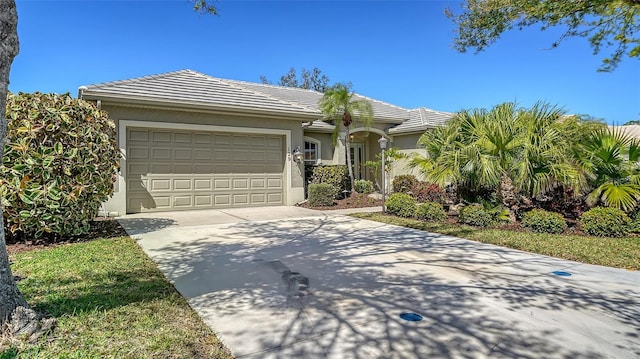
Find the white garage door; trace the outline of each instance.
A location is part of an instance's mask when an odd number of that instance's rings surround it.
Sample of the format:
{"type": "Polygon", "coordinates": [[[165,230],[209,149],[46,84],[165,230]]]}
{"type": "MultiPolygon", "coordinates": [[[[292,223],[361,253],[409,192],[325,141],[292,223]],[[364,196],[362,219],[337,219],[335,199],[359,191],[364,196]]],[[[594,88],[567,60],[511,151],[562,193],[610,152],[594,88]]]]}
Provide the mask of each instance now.
{"type": "Polygon", "coordinates": [[[284,153],[282,136],[253,134],[137,128],[127,128],[127,213],[189,209],[282,205],[284,201],[283,186],[284,153]]]}

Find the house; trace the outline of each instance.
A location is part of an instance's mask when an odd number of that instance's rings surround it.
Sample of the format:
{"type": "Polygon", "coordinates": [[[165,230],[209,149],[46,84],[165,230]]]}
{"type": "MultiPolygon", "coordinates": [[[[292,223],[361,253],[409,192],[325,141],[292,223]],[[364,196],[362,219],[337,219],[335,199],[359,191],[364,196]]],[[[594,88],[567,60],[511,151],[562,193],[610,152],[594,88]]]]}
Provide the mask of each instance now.
{"type": "MultiPolygon", "coordinates": [[[[339,141],[334,145],[332,138],[333,125],[323,121],[318,105],[323,93],[308,90],[215,78],[192,70],[182,70],[157,75],[79,87],[79,98],[94,102],[116,122],[119,145],[123,155],[113,197],[105,204],[105,211],[112,215],[130,213],[187,209],[282,205],[292,205],[304,200],[304,165],[346,164],[344,143],[339,141]],[[294,154],[303,154],[303,160],[298,163],[294,154]]],[[[356,179],[371,178],[362,164],[380,152],[378,141],[382,135],[390,140],[390,146],[405,152],[415,152],[417,139],[425,130],[444,123],[452,114],[423,108],[408,109],[359,95],[357,97],[371,102],[375,116],[373,124],[368,128],[352,126],[351,150],[356,179]]],[[[407,171],[402,163],[395,171],[407,171]]]]}

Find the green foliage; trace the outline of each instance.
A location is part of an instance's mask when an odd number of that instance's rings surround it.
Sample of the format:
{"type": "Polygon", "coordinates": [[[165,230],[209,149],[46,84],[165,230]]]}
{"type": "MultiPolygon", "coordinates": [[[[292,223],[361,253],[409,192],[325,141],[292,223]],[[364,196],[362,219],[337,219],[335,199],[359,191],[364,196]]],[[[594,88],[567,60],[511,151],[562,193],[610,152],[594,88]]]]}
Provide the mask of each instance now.
{"type": "Polygon", "coordinates": [[[217,0],[192,0],[194,3],[194,10],[203,14],[218,15],[218,11],[215,5],[212,4],[217,0]]]}
{"type": "Polygon", "coordinates": [[[467,224],[481,227],[494,226],[509,222],[509,211],[499,206],[493,207],[486,202],[485,204],[474,204],[463,207],[459,213],[459,222],[467,224]]]}
{"type": "Polygon", "coordinates": [[[599,53],[602,47],[614,47],[610,56],[603,59],[603,63],[599,71],[612,71],[625,55],[631,58],[640,56],[640,2],[636,0],[621,0],[617,1],[603,0],[565,1],[495,0],[466,0],[462,13],[456,14],[450,9],[446,11],[447,16],[452,19],[458,28],[456,37],[454,41],[456,49],[463,53],[469,48],[474,48],[478,52],[495,42],[504,32],[516,28],[520,29],[536,24],[541,25],[542,29],[559,26],[565,31],[550,47],[557,47],[563,39],[570,37],[588,37],[595,54],[599,53]]]}
{"type": "Polygon", "coordinates": [[[410,164],[420,169],[429,181],[443,186],[451,181],[461,193],[478,193],[487,189],[495,192],[507,178],[515,193],[531,198],[545,193],[560,185],[570,188],[578,195],[587,189],[585,174],[575,159],[576,154],[583,150],[580,145],[593,129],[605,125],[585,122],[576,117],[565,117],[563,111],[539,102],[531,108],[517,108],[514,103],[504,103],[489,110],[477,109],[459,112],[444,126],[427,131],[419,140],[419,145],[426,150],[426,156],[415,156],[410,164]]]}
{"type": "Polygon", "coordinates": [[[432,202],[425,202],[417,205],[415,213],[415,217],[418,219],[428,221],[443,221],[447,219],[447,214],[440,203],[432,202]]]}
{"type": "Polygon", "coordinates": [[[619,209],[610,207],[595,207],[582,214],[580,218],[580,223],[582,228],[585,233],[595,236],[604,237],[620,237],[628,235],[632,229],[632,222],[625,212],[619,209]]]}
{"type": "Polygon", "coordinates": [[[336,165],[332,166],[314,166],[311,181],[312,184],[331,184],[334,188],[334,198],[341,196],[343,191],[347,189],[348,185],[347,166],[343,165],[336,165]]]}
{"type": "Polygon", "coordinates": [[[6,227],[11,233],[21,232],[39,237],[44,233],[66,236],[86,233],[89,228],[89,221],[95,217],[101,204],[111,196],[119,164],[120,153],[116,143],[115,126],[104,111],[98,110],[92,103],[71,98],[68,94],[63,95],[34,93],[30,94],[9,94],[6,108],[9,121],[3,160],[0,170],[0,195],[2,199],[6,227]]]}
{"type": "MultiPolygon", "coordinates": [[[[277,85],[281,86],[308,89],[320,92],[325,92],[329,87],[329,83],[330,79],[326,75],[322,74],[322,71],[315,66],[312,71],[302,68],[299,75],[294,67],[291,67],[285,75],[281,76],[277,85]]],[[[264,76],[260,76],[260,79],[263,84],[273,84],[264,76]]]]}
{"type": "Polygon", "coordinates": [[[558,234],[563,232],[568,227],[562,215],[558,213],[548,211],[541,209],[533,209],[522,216],[521,226],[535,232],[546,233],[554,233],[558,234]]]}
{"type": "MultiPolygon", "coordinates": [[[[397,160],[402,159],[408,156],[401,152],[396,148],[392,147],[387,149],[385,153],[385,171],[387,174],[391,172],[397,160]]],[[[382,160],[382,156],[380,152],[375,155],[376,160],[370,161],[366,161],[365,165],[369,170],[373,177],[378,181],[378,178],[382,178],[381,174],[382,160]]]]}
{"type": "Polygon", "coordinates": [[[335,192],[335,187],[332,185],[324,183],[325,184],[310,184],[308,188],[308,200],[310,205],[315,207],[318,206],[330,206],[334,204],[335,192]]]}
{"type": "Polygon", "coordinates": [[[393,191],[397,193],[406,193],[412,191],[412,189],[418,181],[414,175],[398,175],[393,178],[392,183],[393,191]]]}
{"type": "Polygon", "coordinates": [[[401,193],[394,193],[386,200],[385,205],[387,213],[395,215],[402,217],[413,217],[416,211],[417,202],[414,198],[407,194],[401,193]]]}
{"type": "Polygon", "coordinates": [[[369,194],[374,192],[374,186],[372,182],[367,180],[356,180],[354,185],[356,193],[369,194]]]}
{"type": "Polygon", "coordinates": [[[620,129],[601,128],[590,134],[584,143],[584,151],[578,159],[582,165],[583,170],[590,174],[589,181],[594,189],[587,197],[587,203],[593,206],[601,203],[608,207],[614,207],[629,212],[637,205],[640,199],[640,141],[627,135],[620,129]]]}
{"type": "MultiPolygon", "coordinates": [[[[325,91],[323,96],[319,103],[319,107],[325,121],[332,122],[335,127],[333,135],[334,144],[344,128],[344,140],[346,149],[350,149],[350,130],[353,122],[359,123],[368,128],[372,122],[374,117],[374,113],[371,103],[367,100],[354,99],[354,93],[350,91],[350,86],[342,84],[336,84],[325,91]]],[[[353,170],[352,166],[347,165],[351,188],[351,192],[355,192],[353,170]]],[[[348,164],[352,163],[350,151],[346,150],[346,155],[348,164]]]]}
{"type": "Polygon", "coordinates": [[[436,202],[442,204],[446,202],[447,198],[445,191],[438,184],[430,183],[423,181],[416,181],[411,188],[411,192],[418,202],[436,202]]]}

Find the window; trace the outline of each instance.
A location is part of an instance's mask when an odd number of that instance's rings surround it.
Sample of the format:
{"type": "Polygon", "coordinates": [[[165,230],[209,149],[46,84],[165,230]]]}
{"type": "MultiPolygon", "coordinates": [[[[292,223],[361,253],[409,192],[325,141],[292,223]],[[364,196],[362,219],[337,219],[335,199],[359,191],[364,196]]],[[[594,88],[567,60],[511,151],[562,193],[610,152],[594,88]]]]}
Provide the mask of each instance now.
{"type": "Polygon", "coordinates": [[[305,138],[304,147],[304,160],[305,164],[318,164],[320,159],[320,144],[314,139],[309,138],[305,138]]]}

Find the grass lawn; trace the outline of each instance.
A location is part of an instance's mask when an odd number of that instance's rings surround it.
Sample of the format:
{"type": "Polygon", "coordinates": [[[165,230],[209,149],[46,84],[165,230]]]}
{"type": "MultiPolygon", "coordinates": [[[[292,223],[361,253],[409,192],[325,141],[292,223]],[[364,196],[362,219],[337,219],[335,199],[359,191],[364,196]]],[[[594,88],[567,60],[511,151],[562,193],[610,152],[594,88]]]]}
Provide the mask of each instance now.
{"type": "Polygon", "coordinates": [[[11,256],[14,275],[20,276],[19,287],[30,304],[40,311],[48,313],[58,319],[58,325],[54,332],[35,344],[22,343],[0,346],[0,358],[232,358],[229,352],[218,340],[214,333],[207,327],[133,240],[128,237],[102,239],[19,253],[11,256]]]}
{"type": "Polygon", "coordinates": [[[395,225],[464,238],[472,240],[560,258],[592,264],[635,270],[640,270],[640,237],[616,238],[607,238],[586,236],[546,234],[491,228],[477,228],[466,225],[426,222],[376,213],[356,213],[351,216],[395,225]]]}

